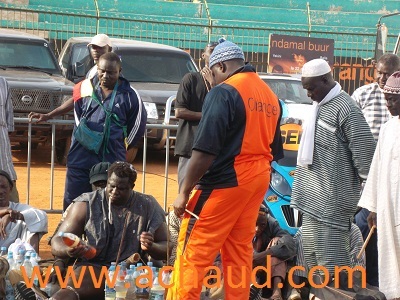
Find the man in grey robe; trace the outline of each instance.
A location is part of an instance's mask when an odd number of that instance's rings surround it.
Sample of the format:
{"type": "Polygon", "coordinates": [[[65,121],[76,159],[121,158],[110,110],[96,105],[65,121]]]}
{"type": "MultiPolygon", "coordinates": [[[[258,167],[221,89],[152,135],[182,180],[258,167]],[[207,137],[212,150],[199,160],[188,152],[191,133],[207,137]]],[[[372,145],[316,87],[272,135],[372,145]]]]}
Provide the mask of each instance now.
{"type": "Polygon", "coordinates": [[[350,266],[350,230],[353,216],[356,210],[360,194],[361,181],[366,179],[368,174],[375,147],[375,142],[370,129],[360,109],[347,93],[342,90],[340,85],[334,81],[330,67],[324,59],[314,59],[304,65],[302,71],[302,85],[307,91],[309,97],[318,103],[315,107],[315,111],[310,115],[304,127],[298,155],[298,164],[295,175],[292,196],[292,206],[303,213],[303,235],[304,257],[309,269],[317,265],[324,267],[324,276],[329,276],[334,273],[336,266],[350,266]]]}

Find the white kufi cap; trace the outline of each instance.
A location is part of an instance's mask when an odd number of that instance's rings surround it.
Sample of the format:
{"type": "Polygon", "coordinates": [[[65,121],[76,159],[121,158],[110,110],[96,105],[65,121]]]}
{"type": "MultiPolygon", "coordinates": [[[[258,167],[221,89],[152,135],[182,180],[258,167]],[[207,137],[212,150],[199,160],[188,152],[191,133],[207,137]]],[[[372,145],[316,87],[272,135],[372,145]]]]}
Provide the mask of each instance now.
{"type": "Polygon", "coordinates": [[[331,69],[329,65],[326,60],[322,59],[314,59],[304,64],[302,68],[302,77],[315,77],[319,76],[324,75],[331,72],[331,69]]]}

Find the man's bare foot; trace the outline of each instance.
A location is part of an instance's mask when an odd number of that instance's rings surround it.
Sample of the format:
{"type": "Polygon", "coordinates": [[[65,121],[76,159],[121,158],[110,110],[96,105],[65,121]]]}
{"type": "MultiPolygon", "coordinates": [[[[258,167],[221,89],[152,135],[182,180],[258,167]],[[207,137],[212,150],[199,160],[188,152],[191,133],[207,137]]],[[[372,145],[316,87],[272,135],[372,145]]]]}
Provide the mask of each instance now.
{"type": "Polygon", "coordinates": [[[270,300],[283,300],[283,297],[282,297],[280,289],[278,289],[274,291],[272,295],[269,299],[270,300]]]}

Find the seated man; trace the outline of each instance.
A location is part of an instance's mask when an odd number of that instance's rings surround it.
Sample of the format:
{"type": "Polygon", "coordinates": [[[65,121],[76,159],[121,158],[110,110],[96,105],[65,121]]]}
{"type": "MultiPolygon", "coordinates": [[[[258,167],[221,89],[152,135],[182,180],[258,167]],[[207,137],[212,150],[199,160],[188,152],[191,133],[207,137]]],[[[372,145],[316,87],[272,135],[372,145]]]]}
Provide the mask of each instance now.
{"type": "MultiPolygon", "coordinates": [[[[135,253],[140,253],[144,259],[143,251],[155,259],[165,260],[167,255],[167,229],[163,209],[152,196],[142,194],[133,190],[137,176],[136,171],[131,164],[124,162],[114,162],[108,170],[108,177],[106,189],[97,190],[89,193],[85,193],[76,198],[59,230],[65,232],[73,233],[78,236],[85,235],[89,244],[95,247],[97,251],[96,256],[89,260],[83,259],[83,247],[71,248],[65,245],[59,236],[55,236],[52,240],[52,252],[56,259],[55,265],[64,271],[66,266],[65,261],[72,257],[78,260],[74,265],[74,272],[78,278],[84,266],[93,266],[97,279],[103,266],[107,267],[119,257],[119,263],[135,253]],[[126,223],[126,230],[123,229],[126,223]]],[[[78,299],[78,295],[81,300],[88,299],[104,299],[104,279],[101,288],[95,288],[90,272],[86,268],[82,284],[78,287],[69,279],[67,288],[60,290],[51,297],[55,299],[78,299]]]]}
{"type": "MultiPolygon", "coordinates": [[[[281,289],[286,277],[287,265],[286,261],[294,257],[296,253],[293,237],[286,231],[281,228],[276,220],[267,213],[267,208],[263,205],[261,205],[256,225],[256,232],[253,241],[253,268],[257,266],[266,266],[267,256],[270,255],[271,257],[270,261],[271,269],[272,290],[265,287],[262,292],[263,296],[270,297],[270,299],[279,300],[283,299],[281,289]]],[[[257,273],[257,280],[260,285],[264,284],[266,279],[265,272],[261,271],[257,273]]]]}
{"type": "Polygon", "coordinates": [[[7,172],[0,170],[0,246],[8,247],[18,238],[25,242],[29,242],[38,254],[39,248],[39,242],[43,234],[47,233],[48,223],[47,215],[44,211],[37,209],[25,204],[10,202],[10,194],[13,188],[13,182],[10,176],[7,172]]]}
{"type": "MultiPolygon", "coordinates": [[[[110,165],[110,163],[108,162],[101,162],[96,164],[91,168],[89,176],[90,180],[89,182],[92,186],[92,191],[99,190],[105,188],[107,183],[107,172],[110,165]]],[[[53,236],[49,237],[48,240],[48,244],[51,245],[51,240],[57,233],[61,225],[72,206],[73,203],[70,204],[62,215],[61,219],[54,232],[53,236]]]]}

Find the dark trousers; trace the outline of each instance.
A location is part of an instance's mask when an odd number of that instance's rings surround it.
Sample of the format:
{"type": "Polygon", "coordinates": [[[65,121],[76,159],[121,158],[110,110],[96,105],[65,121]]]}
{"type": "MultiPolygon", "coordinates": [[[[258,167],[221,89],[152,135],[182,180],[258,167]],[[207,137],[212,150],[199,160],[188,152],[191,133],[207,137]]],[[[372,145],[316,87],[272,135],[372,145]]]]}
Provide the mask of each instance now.
{"type": "Polygon", "coordinates": [[[73,200],[79,196],[84,193],[91,192],[92,190],[91,183],[90,185],[89,179],[90,169],[83,169],[67,167],[67,171],[66,176],[65,189],[63,205],[63,211],[65,211],[67,207],[71,204],[73,200]]]}
{"type": "MultiPolygon", "coordinates": [[[[374,286],[379,287],[378,274],[378,259],[377,236],[377,231],[375,230],[369,241],[365,250],[366,261],[366,265],[367,283],[374,286]]],[[[359,227],[361,232],[365,241],[368,235],[370,230],[367,222],[367,218],[370,212],[367,209],[363,208],[355,215],[355,224],[359,227]]]]}

